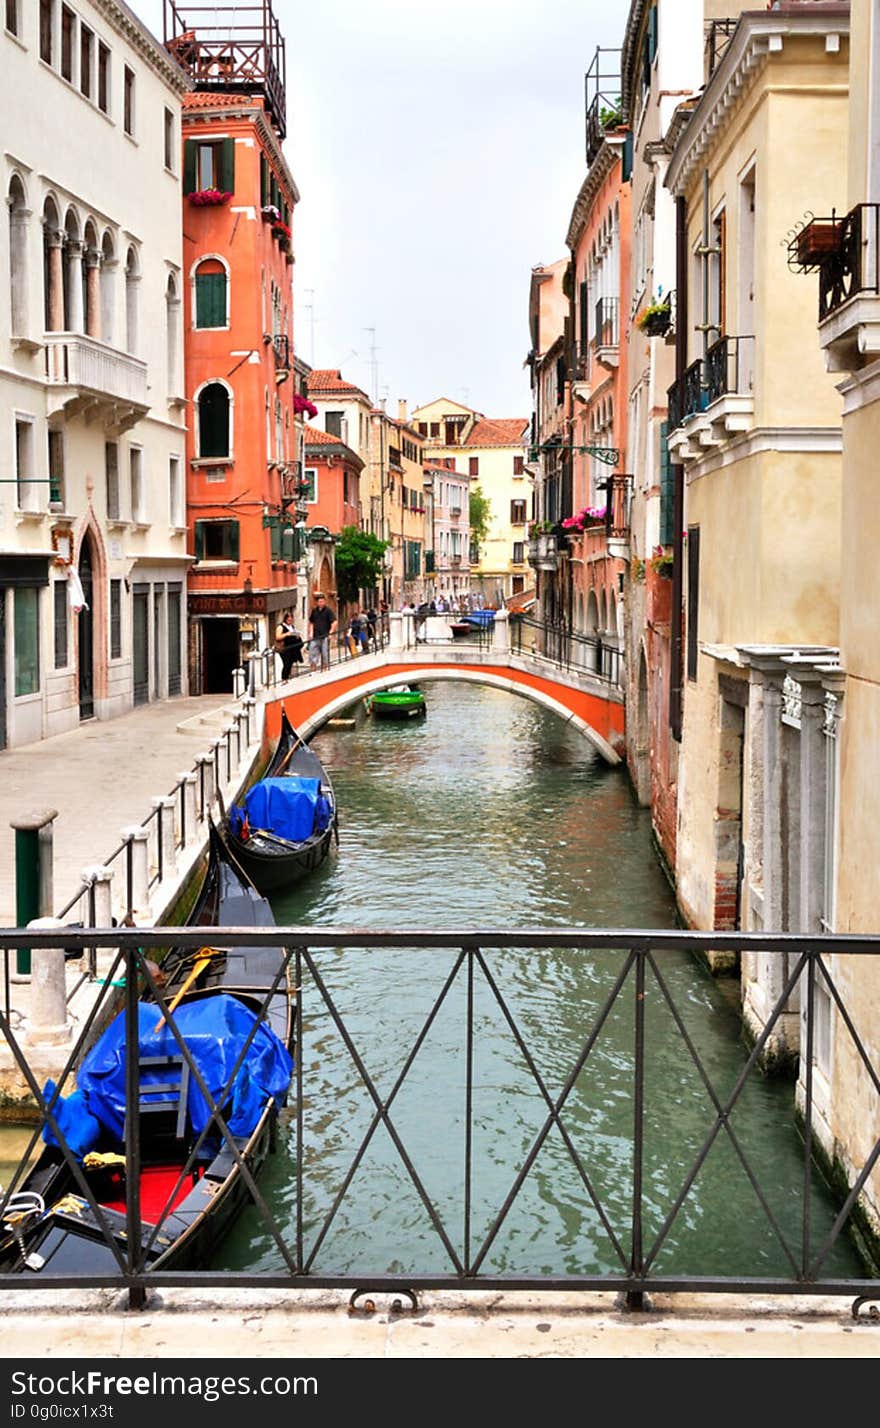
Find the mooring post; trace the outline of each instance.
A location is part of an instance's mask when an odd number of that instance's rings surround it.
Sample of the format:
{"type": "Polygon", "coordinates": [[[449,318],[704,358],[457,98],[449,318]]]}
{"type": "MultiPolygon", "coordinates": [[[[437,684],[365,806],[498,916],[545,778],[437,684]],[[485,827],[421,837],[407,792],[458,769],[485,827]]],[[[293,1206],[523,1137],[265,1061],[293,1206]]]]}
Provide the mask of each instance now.
{"type": "MultiPolygon", "coordinates": [[[[16,918],[18,927],[26,927],[34,918],[51,916],[53,908],[53,823],[58,811],[54,809],[46,809],[25,814],[10,822],[15,834],[16,903],[16,918]]],[[[28,948],[19,948],[16,957],[16,971],[11,979],[20,980],[29,977],[31,972],[31,954],[28,948]]]]}

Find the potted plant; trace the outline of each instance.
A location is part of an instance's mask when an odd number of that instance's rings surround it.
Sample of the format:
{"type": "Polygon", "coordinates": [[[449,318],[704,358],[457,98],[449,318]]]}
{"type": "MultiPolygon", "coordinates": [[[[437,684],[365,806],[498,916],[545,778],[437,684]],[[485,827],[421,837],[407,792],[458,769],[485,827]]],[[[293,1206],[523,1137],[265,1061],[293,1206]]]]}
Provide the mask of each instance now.
{"type": "Polygon", "coordinates": [[[673,552],[665,550],[662,546],[658,545],[654,549],[650,562],[650,567],[654,573],[666,579],[671,579],[673,575],[674,559],[673,552]]]}
{"type": "Polygon", "coordinates": [[[806,266],[820,263],[838,252],[841,240],[841,225],[833,218],[829,220],[813,220],[800,230],[795,239],[798,262],[806,266]]]}
{"type": "Polygon", "coordinates": [[[264,220],[272,222],[280,221],[281,217],[280,210],[274,205],[268,204],[261,207],[261,216],[264,220]]]}
{"type": "Polygon", "coordinates": [[[196,206],[218,206],[228,203],[233,195],[228,191],[211,188],[192,192],[189,196],[190,203],[196,206]]]}
{"type": "Polygon", "coordinates": [[[636,324],[642,332],[649,336],[661,336],[666,334],[671,324],[671,304],[669,296],[658,298],[650,303],[642,312],[636,320],[636,324]]]}

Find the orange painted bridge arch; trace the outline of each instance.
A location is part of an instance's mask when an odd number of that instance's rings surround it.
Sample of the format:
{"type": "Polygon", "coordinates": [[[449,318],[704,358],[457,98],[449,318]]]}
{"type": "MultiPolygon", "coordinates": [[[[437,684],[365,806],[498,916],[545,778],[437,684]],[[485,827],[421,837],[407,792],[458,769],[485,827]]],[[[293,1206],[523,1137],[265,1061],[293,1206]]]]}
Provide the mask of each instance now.
{"type": "Polygon", "coordinates": [[[539,703],[579,730],[609,764],[620,764],[624,743],[624,709],[620,694],[612,685],[606,693],[511,665],[434,661],[425,663],[403,659],[378,664],[371,659],[335,666],[323,675],[304,675],[266,692],[265,733],[270,741],[277,739],[280,729],[280,711],[282,703],[293,725],[306,737],[364,695],[412,680],[421,684],[430,680],[456,680],[500,688],[539,703]]]}

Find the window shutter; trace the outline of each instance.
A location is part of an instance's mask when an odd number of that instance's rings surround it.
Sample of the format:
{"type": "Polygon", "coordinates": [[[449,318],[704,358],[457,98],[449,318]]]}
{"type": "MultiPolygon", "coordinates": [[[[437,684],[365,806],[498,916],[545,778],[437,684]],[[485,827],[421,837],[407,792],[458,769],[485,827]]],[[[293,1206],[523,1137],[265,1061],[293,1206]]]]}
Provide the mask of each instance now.
{"type": "Polygon", "coordinates": [[[270,527],[270,557],[272,562],[276,562],[281,559],[281,528],[277,523],[273,523],[270,527]]]}
{"type": "Polygon", "coordinates": [[[197,520],[194,524],[194,553],[196,561],[200,561],[204,559],[204,522],[197,520]]]}
{"type": "Polygon", "coordinates": [[[192,140],[186,140],[184,144],[183,183],[183,191],[184,195],[190,194],[196,190],[197,143],[192,140]]]}
{"type": "Polygon", "coordinates": [[[196,273],[196,328],[217,328],[226,326],[226,273],[196,273]]]}
{"type": "Polygon", "coordinates": [[[229,559],[238,563],[239,557],[239,521],[228,521],[229,547],[229,559]]]}
{"type": "Polygon", "coordinates": [[[234,194],[235,184],[234,172],[235,168],[235,141],[231,138],[222,139],[220,146],[219,183],[220,189],[234,194]]]}
{"type": "Polygon", "coordinates": [[[624,141],[622,160],[622,169],[621,178],[622,182],[627,182],[631,179],[633,166],[633,136],[632,131],[627,131],[624,141]]]}
{"type": "Polygon", "coordinates": [[[698,671],[698,627],[699,593],[700,537],[700,528],[693,526],[688,528],[687,553],[687,573],[688,577],[687,600],[687,676],[689,680],[696,680],[698,671]]]}
{"type": "Polygon", "coordinates": [[[265,155],[261,155],[260,162],[261,205],[261,207],[266,207],[269,203],[269,167],[265,155]]]}
{"type": "Polygon", "coordinates": [[[674,532],[673,509],[674,484],[673,479],[673,467],[670,459],[667,439],[669,423],[665,421],[660,426],[660,519],[659,540],[662,545],[667,546],[673,544],[674,532]]]}
{"type": "Polygon", "coordinates": [[[580,330],[579,337],[581,354],[585,353],[588,345],[588,285],[586,281],[582,281],[579,287],[580,311],[579,316],[580,330]]]}
{"type": "Polygon", "coordinates": [[[653,62],[656,54],[658,41],[658,10],[656,5],[649,11],[648,22],[647,49],[649,64],[653,62]]]}
{"type": "Polygon", "coordinates": [[[281,546],[281,558],[286,561],[293,562],[295,558],[294,549],[294,529],[288,525],[283,528],[280,532],[281,546]]]}

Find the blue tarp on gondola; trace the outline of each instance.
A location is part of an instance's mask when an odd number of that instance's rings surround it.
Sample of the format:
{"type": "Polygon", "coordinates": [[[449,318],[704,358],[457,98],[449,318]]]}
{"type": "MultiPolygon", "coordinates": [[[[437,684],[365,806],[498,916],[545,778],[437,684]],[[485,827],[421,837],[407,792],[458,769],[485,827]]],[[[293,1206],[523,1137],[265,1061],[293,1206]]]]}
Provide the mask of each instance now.
{"type": "Polygon", "coordinates": [[[312,836],[316,825],[316,809],[320,793],[320,779],[294,776],[263,779],[253,786],[245,796],[243,807],[250,829],[264,829],[293,842],[301,842],[312,836]]]}
{"type": "MultiPolygon", "coordinates": [[[[258,1019],[256,1013],[233,995],[222,993],[181,1004],[174,1012],[175,1023],[212,1097],[216,1101],[225,1087],[250,1032],[258,1019]]],[[[232,1134],[243,1137],[252,1133],[270,1096],[283,1103],[292,1075],[292,1057],[266,1022],[258,1026],[233,1083],[230,1101],[220,1108],[232,1134]]],[[[116,1137],[123,1137],[125,1114],[125,1013],[120,1013],[88,1054],[77,1074],[78,1093],[84,1097],[88,1112],[116,1137]]],[[[139,1003],[139,1058],[182,1055],[168,1023],[156,1030],[162,1012],[155,1004],[139,1003]]],[[[190,1075],[188,1097],[189,1124],[196,1136],[207,1126],[211,1113],[194,1075],[190,1075]]],[[[142,1103],[149,1104],[149,1084],[169,1084],[169,1069],[141,1067],[140,1083],[142,1103]]]]}

